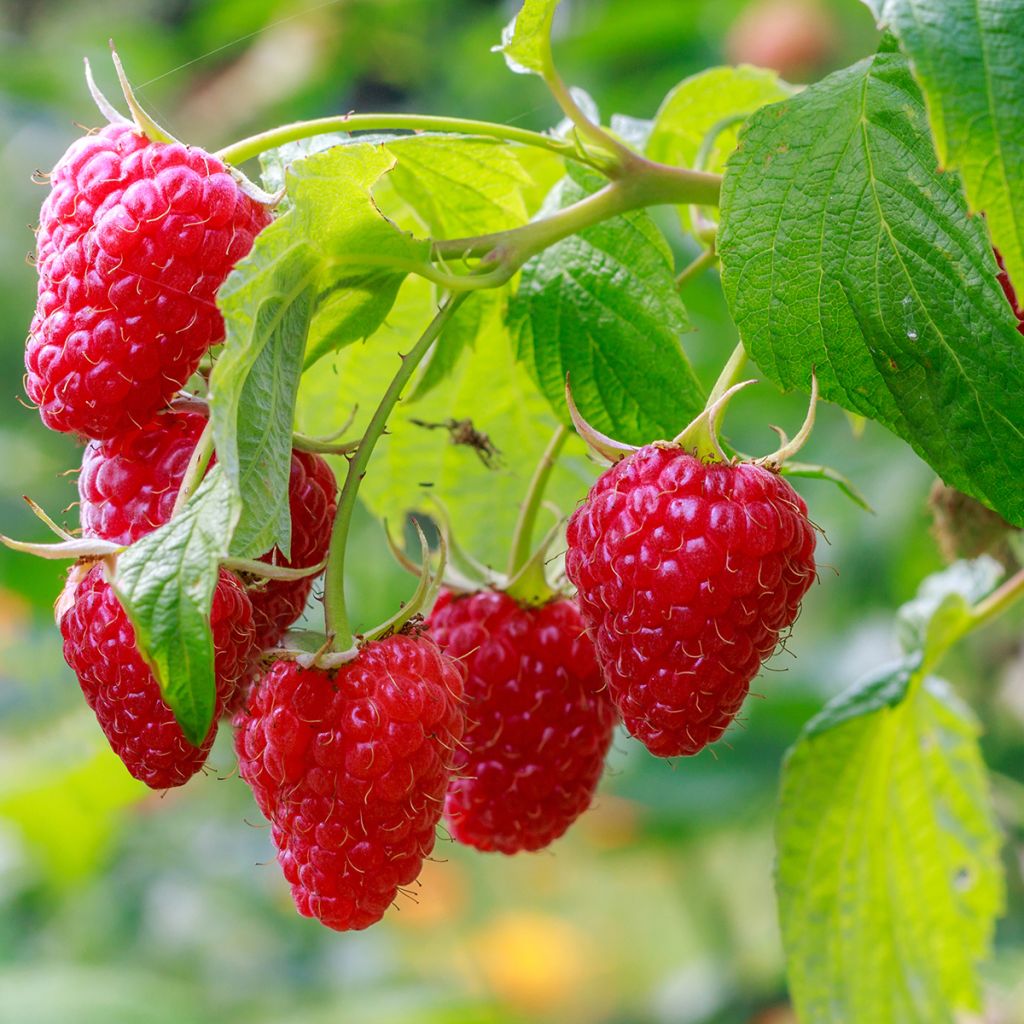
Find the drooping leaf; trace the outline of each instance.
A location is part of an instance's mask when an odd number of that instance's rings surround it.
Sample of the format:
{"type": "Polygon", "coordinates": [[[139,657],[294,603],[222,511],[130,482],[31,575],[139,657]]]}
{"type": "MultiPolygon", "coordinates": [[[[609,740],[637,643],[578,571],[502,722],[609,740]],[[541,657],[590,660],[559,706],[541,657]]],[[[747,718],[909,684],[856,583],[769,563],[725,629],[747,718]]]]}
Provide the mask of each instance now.
{"type": "Polygon", "coordinates": [[[1024,491],[1016,484],[1024,470],[1024,346],[995,278],[996,268],[981,218],[969,218],[955,175],[937,173],[920,93],[901,54],[882,53],[831,76],[789,100],[753,114],[729,163],[723,186],[720,243],[725,291],[742,338],[763,371],[783,387],[806,387],[815,368],[823,396],[855,412],[877,419],[908,441],[946,481],[988,503],[1011,522],[1024,523],[1024,491]]]}
{"type": "Polygon", "coordinates": [[[978,1008],[977,964],[987,956],[1003,896],[998,837],[973,718],[941,680],[919,678],[912,664],[904,663],[871,677],[812,722],[789,755],[785,766],[777,828],[779,906],[792,995],[801,1021],[811,1024],[953,1024],[957,1011],[978,1008]]]}
{"type": "Polygon", "coordinates": [[[492,48],[497,52],[503,53],[508,67],[516,73],[525,74],[533,73],[543,75],[549,70],[551,62],[550,41],[551,25],[559,0],[524,0],[521,9],[503,31],[501,44],[492,48]]]}
{"type": "Polygon", "coordinates": [[[1024,289],[1024,134],[1020,131],[1024,115],[1024,0],[865,0],[881,26],[892,30],[899,39],[925,95],[934,142],[942,166],[960,173],[971,209],[984,212],[995,244],[1000,250],[1019,292],[1024,289]]]}
{"type": "Polygon", "coordinates": [[[118,557],[113,586],[134,629],[139,650],[155,675],[163,696],[190,742],[200,746],[208,731],[215,706],[214,648],[210,624],[210,613],[221,560],[227,555],[229,542],[239,511],[239,503],[221,466],[213,466],[189,503],[166,524],[143,537],[118,557]]]}
{"type": "Polygon", "coordinates": [[[226,344],[210,378],[210,401],[219,461],[243,503],[232,552],[243,557],[259,556],[277,544],[287,553],[290,541],[287,491],[296,390],[305,354],[306,363],[372,333],[387,314],[405,272],[425,262],[430,244],[400,231],[377,210],[372,194],[375,184],[394,166],[394,157],[379,146],[357,143],[336,146],[294,162],[289,172],[290,209],[259,235],[250,255],[239,264],[217,295],[225,317],[226,344]]]}
{"type": "Polygon", "coordinates": [[[904,651],[923,651],[926,668],[958,638],[970,624],[971,608],[992,591],[1006,572],[998,561],[988,555],[971,560],[957,561],[944,570],[928,577],[922,582],[914,599],[900,608],[897,620],[897,634],[904,651]]]}
{"type": "MultiPolygon", "coordinates": [[[[735,148],[742,118],[766,105],[788,98],[795,91],[772,71],[747,65],[710,68],[685,79],[669,92],[658,111],[646,147],[646,153],[652,159],[678,167],[693,167],[699,151],[710,133],[718,131],[703,170],[721,173],[730,154],[735,148]]],[[[692,226],[688,207],[678,207],[684,230],[690,231],[692,226]]]]}
{"type": "MultiPolygon", "coordinates": [[[[564,396],[566,375],[570,374],[574,400],[585,418],[600,430],[628,443],[640,443],[673,436],[704,406],[703,393],[681,346],[681,335],[690,328],[674,282],[672,253],[659,230],[645,210],[610,219],[556,244],[526,263],[509,310],[509,325],[517,354],[560,417],[569,422],[564,396]]],[[[556,187],[539,215],[543,216],[580,200],[596,188],[595,176],[577,173],[586,186],[568,177],[556,187]]]]}
{"type": "MultiPolygon", "coordinates": [[[[449,511],[457,540],[472,554],[498,568],[503,568],[519,505],[532,473],[557,423],[545,400],[513,357],[498,305],[487,303],[478,330],[475,350],[462,352],[450,374],[420,400],[403,399],[390,418],[388,433],[380,440],[359,494],[376,515],[398,525],[409,510],[435,511],[430,496],[440,497],[449,511]],[[499,451],[489,466],[473,447],[453,444],[444,424],[450,419],[470,419],[477,430],[487,435],[499,451]]],[[[385,325],[366,343],[349,346],[303,378],[299,402],[299,424],[313,434],[328,429],[332,409],[360,406],[353,432],[358,435],[398,366],[396,353],[407,351],[430,317],[430,289],[422,280],[407,280],[385,325]]],[[[547,495],[566,515],[584,494],[596,471],[583,455],[582,445],[573,437],[552,478],[547,495]]]]}

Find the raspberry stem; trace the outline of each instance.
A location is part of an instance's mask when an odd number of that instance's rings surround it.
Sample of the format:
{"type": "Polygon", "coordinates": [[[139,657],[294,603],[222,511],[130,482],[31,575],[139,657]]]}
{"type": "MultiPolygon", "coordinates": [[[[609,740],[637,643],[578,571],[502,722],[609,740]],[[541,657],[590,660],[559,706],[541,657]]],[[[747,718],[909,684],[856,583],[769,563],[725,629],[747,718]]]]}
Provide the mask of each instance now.
{"type": "Polygon", "coordinates": [[[385,430],[388,419],[415,370],[465,297],[465,293],[447,296],[436,315],[411,350],[401,358],[401,364],[374,413],[355,452],[351,457],[338,504],[329,547],[324,596],[326,630],[333,650],[342,651],[352,648],[354,637],[347,613],[344,589],[344,574],[347,540],[358,490],[377,442],[385,430]]]}
{"type": "Polygon", "coordinates": [[[507,574],[510,579],[516,576],[519,571],[530,559],[532,538],[548,481],[562,449],[568,437],[568,428],[561,423],[556,429],[538,463],[521,506],[513,536],[507,574]]]}
{"type": "Polygon", "coordinates": [[[208,419],[197,441],[187,466],[176,498],[171,513],[172,517],[182,509],[195,492],[204,477],[214,451],[213,421],[208,419]]]}
{"type": "Polygon", "coordinates": [[[237,165],[286,143],[333,132],[408,130],[443,132],[483,136],[545,149],[556,154],[599,169],[599,164],[572,143],[530,130],[484,121],[463,118],[400,113],[388,114],[367,113],[340,115],[291,123],[245,138],[219,150],[215,155],[224,162],[237,165]]]}

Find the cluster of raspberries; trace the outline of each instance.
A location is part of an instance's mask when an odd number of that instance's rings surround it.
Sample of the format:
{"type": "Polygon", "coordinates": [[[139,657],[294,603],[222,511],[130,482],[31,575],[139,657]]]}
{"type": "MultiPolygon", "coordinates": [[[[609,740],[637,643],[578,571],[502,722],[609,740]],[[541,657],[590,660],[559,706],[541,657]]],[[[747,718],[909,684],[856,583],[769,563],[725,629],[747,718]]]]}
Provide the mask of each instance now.
{"type": "MultiPolygon", "coordinates": [[[[360,929],[378,920],[429,855],[443,814],[455,839],[485,851],[540,850],[558,837],[590,806],[618,721],[658,756],[691,755],[719,737],[738,711],[751,680],[793,622],[814,575],[814,535],[803,501],[777,473],[755,465],[708,463],[661,441],[630,455],[603,474],[569,522],[566,568],[580,595],[526,606],[498,589],[443,593],[425,624],[362,645],[353,660],[331,669],[261,653],[276,646],[307,605],[312,581],[245,579],[222,569],[211,610],[217,690],[216,717],[201,747],[186,740],[137,646],[132,626],[98,563],[75,567],[60,605],[64,654],[111,745],[133,775],[158,790],[183,784],[202,768],[222,716],[233,721],[240,771],[267,820],[298,910],[336,929],[360,929]]],[[[26,357],[27,389],[47,425],[87,439],[78,486],[83,534],[128,545],[167,521],[205,422],[204,414],[172,401],[225,330],[215,302],[217,289],[270,218],[215,158],[195,148],[150,141],[130,125],[112,125],[75,143],[54,170],[38,233],[39,298],[26,357]]],[[[306,568],[324,560],[337,500],[334,473],[319,455],[294,451],[289,491],[293,541],[289,559],[276,549],[262,556],[266,562],[306,568]]]]}

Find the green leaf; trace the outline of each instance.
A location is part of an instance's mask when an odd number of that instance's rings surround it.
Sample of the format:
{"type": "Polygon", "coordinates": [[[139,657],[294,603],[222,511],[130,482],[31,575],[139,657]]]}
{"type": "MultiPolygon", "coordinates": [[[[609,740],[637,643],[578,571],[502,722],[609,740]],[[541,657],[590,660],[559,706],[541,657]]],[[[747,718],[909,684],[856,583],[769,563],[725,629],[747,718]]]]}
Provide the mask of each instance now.
{"type": "MultiPolygon", "coordinates": [[[[522,271],[519,286],[509,308],[509,326],[518,356],[564,422],[570,423],[564,397],[566,374],[570,374],[574,399],[584,417],[600,430],[628,443],[642,443],[675,435],[704,405],[704,395],[680,344],[680,335],[689,329],[686,313],[675,286],[672,253],[651,217],[643,210],[611,219],[561,241],[527,262],[522,271]]],[[[586,176],[586,187],[567,177],[552,192],[540,216],[579,201],[596,188],[596,176],[586,176]]]]}
{"type": "MultiPolygon", "coordinates": [[[[498,303],[485,303],[475,351],[463,351],[450,374],[422,399],[398,403],[360,489],[360,496],[374,514],[398,525],[408,511],[437,512],[430,500],[434,494],[448,507],[457,541],[473,555],[503,570],[520,502],[536,465],[557,423],[545,400],[513,357],[498,303]],[[429,429],[412,421],[439,425],[450,419],[470,418],[477,429],[487,434],[500,452],[490,469],[473,448],[452,444],[444,426],[429,429]]],[[[387,322],[368,343],[349,347],[336,355],[315,374],[304,375],[299,398],[299,421],[304,431],[321,434],[329,426],[333,409],[360,406],[353,432],[358,435],[398,366],[395,353],[405,351],[420,334],[430,314],[430,287],[420,280],[409,279],[404,286],[387,322]]],[[[572,437],[552,477],[547,496],[568,515],[596,475],[580,441],[572,437]]],[[[388,557],[381,532],[381,558],[388,557]]]]}
{"type": "MultiPolygon", "coordinates": [[[[285,188],[287,172],[296,163],[310,156],[347,142],[351,136],[339,133],[326,133],[289,142],[260,154],[259,161],[263,188],[271,194],[277,193],[285,188]]],[[[277,212],[284,212],[294,204],[286,193],[277,212]]]]}
{"type": "Polygon", "coordinates": [[[991,236],[1002,254],[1019,293],[1024,287],[1024,134],[1020,131],[1024,113],[1024,0],[1002,0],[982,3],[977,0],[865,0],[881,26],[892,30],[899,39],[925,95],[934,142],[942,166],[960,173],[971,209],[985,212],[991,236]]]}
{"type": "Polygon", "coordinates": [[[947,482],[991,505],[1012,523],[1024,523],[1024,492],[1017,484],[1024,470],[1024,352],[1014,318],[996,280],[995,262],[981,218],[969,218],[955,175],[937,173],[920,94],[901,55],[886,52],[835,74],[791,99],[753,114],[729,163],[723,185],[720,242],[725,293],[745,344],[765,374],[784,387],[807,387],[814,368],[824,397],[879,421],[907,440],[947,482]]]}
{"type": "Polygon", "coordinates": [[[133,544],[117,558],[113,587],[135,631],[138,648],[155,675],[166,703],[170,706],[187,739],[197,747],[204,741],[213,718],[216,694],[210,613],[221,561],[227,554],[228,544],[240,509],[223,469],[218,465],[211,469],[190,502],[167,523],[133,544]]]}
{"type": "Polygon", "coordinates": [[[516,73],[525,74],[533,73],[543,76],[551,69],[550,35],[552,22],[559,0],[524,0],[521,9],[503,31],[501,45],[493,47],[493,51],[503,53],[508,67],[516,73]]]}
{"type": "Polygon", "coordinates": [[[777,887],[792,996],[801,1022],[818,1024],[953,1024],[957,1010],[976,1009],[979,1001],[976,967],[989,953],[995,919],[1004,901],[999,846],[975,721],[940,680],[913,680],[905,663],[873,677],[853,695],[840,697],[846,713],[833,712],[812,723],[790,754],[785,765],[777,830],[778,862],[777,887]]]}
{"type": "Polygon", "coordinates": [[[251,253],[238,265],[219,292],[218,302],[225,316],[226,344],[210,378],[210,398],[218,458],[243,505],[231,553],[242,557],[258,557],[276,544],[287,553],[291,541],[287,489],[289,479],[295,396],[305,353],[307,363],[371,334],[385,318],[406,272],[427,261],[430,243],[399,231],[375,206],[372,189],[393,166],[395,158],[380,146],[355,143],[335,146],[291,163],[288,181],[292,207],[259,235],[251,253]]]}
{"type": "Polygon", "coordinates": [[[904,651],[923,651],[925,671],[971,626],[971,608],[993,590],[1004,575],[1003,565],[991,557],[983,556],[977,559],[957,561],[944,570],[929,576],[922,582],[915,597],[900,608],[897,620],[897,636],[904,651]]]}
{"type": "Polygon", "coordinates": [[[468,236],[499,231],[520,225],[529,218],[522,192],[533,183],[512,147],[499,141],[458,136],[425,134],[391,140],[386,147],[399,161],[390,176],[394,188],[419,214],[431,234],[437,238],[468,236]]]}
{"type": "Polygon", "coordinates": [[[506,298],[506,289],[486,289],[470,295],[456,311],[438,340],[415,384],[411,399],[418,400],[424,397],[453,372],[466,348],[474,348],[478,337],[492,327],[496,315],[500,315],[506,298]]]}
{"type": "MultiPolygon", "coordinates": [[[[788,98],[795,90],[771,71],[747,65],[710,68],[683,80],[669,92],[658,111],[646,148],[647,157],[676,167],[693,167],[706,137],[717,129],[721,129],[708,155],[705,170],[721,173],[728,157],[735,148],[742,118],[766,105],[788,98]]],[[[693,230],[688,207],[679,207],[678,211],[685,231],[693,230]]]]}

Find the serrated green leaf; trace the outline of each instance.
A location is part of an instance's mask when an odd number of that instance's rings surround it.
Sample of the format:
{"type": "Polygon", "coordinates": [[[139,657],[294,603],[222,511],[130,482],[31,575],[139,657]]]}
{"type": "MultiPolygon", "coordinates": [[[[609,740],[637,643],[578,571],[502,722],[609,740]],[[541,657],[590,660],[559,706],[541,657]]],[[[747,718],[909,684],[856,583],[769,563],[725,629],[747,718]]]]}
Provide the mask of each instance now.
{"type": "Polygon", "coordinates": [[[886,52],[836,73],[791,99],[753,114],[728,165],[723,187],[719,242],[725,291],[744,342],[764,372],[783,387],[806,387],[815,368],[823,397],[879,421],[907,440],[946,481],[987,503],[1012,522],[1024,523],[1024,493],[1017,483],[1024,471],[1024,346],[995,277],[995,263],[981,219],[969,218],[955,175],[937,173],[920,94],[902,55],[886,52]]]}
{"type": "Polygon", "coordinates": [[[509,68],[516,73],[545,75],[551,67],[550,36],[552,22],[559,0],[524,0],[521,9],[503,31],[501,44],[492,49],[503,54],[509,68]]]}
{"type": "Polygon", "coordinates": [[[210,613],[221,560],[227,555],[229,541],[238,516],[239,503],[221,466],[212,468],[189,503],[168,522],[136,542],[117,558],[113,587],[135,631],[139,651],[150,666],[167,702],[188,740],[198,747],[204,740],[212,722],[216,696],[213,641],[210,624],[210,613]]]}
{"type": "MultiPolygon", "coordinates": [[[[774,72],[749,65],[710,68],[683,80],[668,93],[657,113],[645,151],[651,159],[679,167],[693,167],[699,151],[709,133],[733,118],[748,115],[765,106],[793,95],[794,89],[774,72]]],[[[721,173],[728,157],[735,149],[741,121],[722,128],[710,151],[705,170],[721,173]]],[[[692,224],[688,207],[679,207],[678,212],[685,231],[692,231],[692,224]]]]}
{"type": "Polygon", "coordinates": [[[1000,249],[1018,291],[1024,290],[1024,134],[1020,131],[1024,115],[1024,0],[984,2],[977,0],[865,0],[881,27],[890,28],[899,38],[925,95],[934,142],[942,166],[960,173],[971,209],[985,212],[994,243],[1000,249]]]}
{"type": "Polygon", "coordinates": [[[900,607],[897,619],[897,637],[904,650],[923,652],[926,671],[945,650],[961,636],[971,624],[971,608],[992,591],[1006,573],[1003,567],[995,558],[983,556],[976,559],[957,561],[944,570],[929,576],[922,582],[914,599],[900,607]]]}
{"type": "Polygon", "coordinates": [[[791,752],[785,766],[777,828],[778,857],[777,886],[791,992],[801,1021],[813,1024],[953,1024],[957,1011],[977,1008],[979,996],[976,967],[989,953],[995,919],[1004,901],[997,834],[974,720],[940,680],[913,681],[905,662],[840,698],[846,713],[824,715],[825,721],[809,727],[791,752]]]}
{"type": "Polygon", "coordinates": [[[371,334],[386,316],[406,270],[426,260],[430,243],[402,232],[379,213],[373,198],[374,185],[394,166],[394,157],[380,146],[356,143],[334,146],[293,163],[289,172],[290,209],[259,235],[251,253],[235,269],[219,292],[218,303],[225,316],[226,343],[210,379],[210,404],[219,461],[243,502],[232,554],[242,557],[257,557],[276,545],[287,553],[291,542],[287,488],[289,478],[295,397],[305,352],[308,361],[371,334]]]}
{"type": "MultiPolygon", "coordinates": [[[[704,396],[682,348],[679,336],[690,328],[674,282],[672,253],[657,227],[645,210],[610,219],[560,242],[528,261],[522,270],[519,287],[510,304],[508,319],[516,353],[560,417],[569,422],[564,395],[566,374],[570,373],[574,400],[585,418],[600,430],[626,442],[641,444],[659,438],[672,437],[704,407],[704,396]]],[[[540,216],[578,201],[597,187],[596,175],[585,176],[586,187],[567,177],[555,188],[540,216]]]]}
{"type": "MultiPolygon", "coordinates": [[[[557,423],[545,400],[512,355],[498,307],[490,304],[477,336],[476,351],[464,351],[450,374],[422,400],[400,402],[393,414],[360,489],[360,495],[375,515],[398,524],[410,509],[435,514],[430,495],[437,495],[449,510],[456,538],[466,550],[491,565],[504,569],[519,504],[536,465],[557,423]],[[473,448],[452,444],[442,424],[450,418],[471,420],[501,450],[490,469],[473,448]],[[433,430],[416,424],[414,420],[437,425],[433,430]]],[[[303,430],[314,433],[326,431],[333,409],[360,406],[354,434],[361,430],[398,366],[395,353],[406,351],[430,318],[430,287],[420,280],[407,280],[387,322],[368,343],[349,347],[302,380],[298,418],[303,430]]],[[[586,491],[596,472],[578,440],[572,437],[546,491],[550,499],[567,515],[586,491]]]]}

